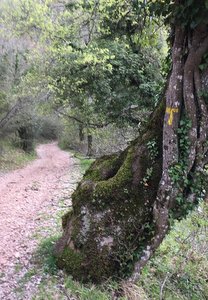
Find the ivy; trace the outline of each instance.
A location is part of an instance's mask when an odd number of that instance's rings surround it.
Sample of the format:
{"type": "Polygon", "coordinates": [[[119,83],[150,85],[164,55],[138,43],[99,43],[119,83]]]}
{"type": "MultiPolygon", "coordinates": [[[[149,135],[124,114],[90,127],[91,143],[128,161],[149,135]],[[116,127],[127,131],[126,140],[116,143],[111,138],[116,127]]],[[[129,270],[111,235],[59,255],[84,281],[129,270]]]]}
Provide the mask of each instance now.
{"type": "Polygon", "coordinates": [[[191,121],[185,117],[183,117],[180,122],[180,125],[178,129],[179,150],[180,155],[178,163],[174,164],[169,170],[169,174],[173,183],[173,184],[178,187],[176,188],[187,187],[189,183],[189,181],[187,178],[186,172],[187,166],[188,161],[187,160],[190,143],[188,136],[188,132],[191,127],[191,121]]]}
{"type": "Polygon", "coordinates": [[[188,138],[188,132],[191,127],[191,122],[188,118],[184,116],[180,122],[180,126],[178,130],[179,146],[179,151],[180,155],[178,163],[174,164],[169,170],[169,174],[173,184],[179,191],[178,196],[177,194],[176,201],[177,205],[175,209],[170,212],[170,215],[174,214],[175,211],[176,215],[179,209],[181,213],[180,218],[196,205],[192,202],[187,201],[187,193],[191,192],[197,198],[197,202],[204,198],[206,192],[205,187],[207,182],[208,168],[205,166],[204,170],[198,171],[194,173],[190,172],[187,177],[188,155],[190,146],[190,142],[188,138]]]}
{"type": "Polygon", "coordinates": [[[147,148],[149,152],[150,158],[152,161],[153,162],[154,162],[159,152],[158,149],[158,147],[156,139],[151,139],[153,140],[148,141],[147,146],[147,148]]]}

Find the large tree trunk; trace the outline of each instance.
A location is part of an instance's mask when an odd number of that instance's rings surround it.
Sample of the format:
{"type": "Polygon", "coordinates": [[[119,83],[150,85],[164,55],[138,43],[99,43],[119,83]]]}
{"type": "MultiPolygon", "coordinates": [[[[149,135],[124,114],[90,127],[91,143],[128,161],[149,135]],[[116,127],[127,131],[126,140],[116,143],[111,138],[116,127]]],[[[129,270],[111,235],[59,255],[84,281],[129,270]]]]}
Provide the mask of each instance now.
{"type": "Polygon", "coordinates": [[[154,113],[144,133],[129,146],[124,152],[99,159],[92,166],[87,172],[73,195],[73,210],[63,218],[64,234],[56,245],[55,252],[59,266],[64,268],[76,278],[99,282],[111,276],[119,277],[131,275],[130,280],[134,281],[138,278],[140,271],[163,239],[169,228],[169,218],[182,218],[198,199],[203,197],[205,188],[203,184],[205,166],[208,161],[208,146],[207,142],[208,124],[208,116],[207,107],[203,97],[202,81],[199,66],[208,49],[208,30],[206,25],[199,25],[193,30],[188,30],[178,24],[174,29],[175,34],[172,50],[172,58],[173,66],[168,80],[164,98],[154,113]]]}
{"type": "Polygon", "coordinates": [[[182,27],[176,25],[174,43],[172,53],[173,66],[168,86],[166,92],[166,112],[163,124],[163,153],[162,176],[159,185],[156,199],[153,208],[153,213],[155,225],[155,230],[154,237],[145,248],[142,256],[135,265],[133,274],[131,280],[135,281],[139,276],[141,268],[145,265],[149,258],[160,244],[165,236],[169,228],[169,219],[170,215],[174,218],[181,218],[197,201],[205,195],[205,174],[204,170],[207,160],[207,155],[208,113],[206,104],[202,96],[203,92],[199,70],[199,66],[203,57],[208,51],[208,29],[206,25],[200,25],[194,30],[189,32],[182,27]]]}

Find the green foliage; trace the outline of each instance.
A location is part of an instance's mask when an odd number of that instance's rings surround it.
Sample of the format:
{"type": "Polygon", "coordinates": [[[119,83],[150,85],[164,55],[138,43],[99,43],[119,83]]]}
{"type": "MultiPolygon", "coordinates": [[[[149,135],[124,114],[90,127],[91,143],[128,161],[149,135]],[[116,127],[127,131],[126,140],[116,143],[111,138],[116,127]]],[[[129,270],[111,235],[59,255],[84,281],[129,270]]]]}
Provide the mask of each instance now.
{"type": "Polygon", "coordinates": [[[176,213],[175,217],[177,217],[177,211],[179,210],[183,213],[180,217],[181,219],[183,215],[187,214],[190,209],[193,209],[196,204],[191,201],[187,201],[187,193],[191,191],[197,198],[197,201],[204,198],[206,193],[207,177],[206,169],[204,170],[199,170],[193,174],[191,172],[189,177],[187,177],[187,173],[188,155],[190,146],[190,142],[188,137],[188,133],[191,127],[191,122],[184,115],[180,122],[180,126],[178,130],[179,144],[179,154],[180,154],[178,163],[174,164],[169,170],[169,174],[174,185],[180,190],[186,190],[183,193],[179,192],[176,198],[177,204],[175,209],[170,212],[171,216],[176,213]]]}
{"type": "Polygon", "coordinates": [[[73,50],[60,53],[57,63],[51,73],[52,79],[50,86],[56,94],[56,102],[58,106],[63,105],[70,108],[75,116],[81,116],[81,118],[86,124],[91,123],[101,124],[106,122],[119,120],[123,122],[126,120],[131,120],[131,112],[133,105],[138,105],[140,110],[145,108],[151,110],[158,97],[159,90],[162,80],[154,71],[159,68],[159,61],[154,53],[147,49],[138,54],[133,53],[129,46],[120,40],[108,41],[94,42],[85,47],[82,52],[73,50]]]}
{"type": "Polygon", "coordinates": [[[171,24],[175,24],[175,22],[179,22],[181,24],[185,27],[193,29],[199,24],[205,21],[205,23],[207,18],[208,4],[207,0],[186,0],[179,3],[170,0],[166,1],[161,0],[157,1],[153,0],[155,1],[149,1],[150,9],[151,13],[161,16],[161,14],[163,15],[166,20],[166,23],[171,24]]]}
{"type": "Polygon", "coordinates": [[[142,286],[149,299],[177,299],[190,300],[188,299],[200,300],[207,299],[208,293],[208,287],[206,278],[208,270],[207,257],[207,239],[208,217],[208,209],[207,204],[203,204],[201,203],[199,207],[189,215],[186,219],[176,223],[155,254],[143,271],[139,282],[139,286],[142,286]]]}
{"type": "MultiPolygon", "coordinates": [[[[169,174],[174,185],[180,190],[186,189],[190,188],[191,179],[190,181],[188,177],[187,179],[187,174],[186,169],[187,171],[188,154],[190,143],[188,136],[188,131],[190,130],[191,126],[191,122],[185,117],[183,117],[180,122],[180,126],[178,130],[179,144],[179,151],[180,155],[178,163],[174,164],[169,170],[169,174]]],[[[183,193],[179,192],[176,198],[176,200],[177,204],[175,209],[170,212],[170,216],[175,213],[173,212],[179,210],[184,213],[182,215],[187,213],[188,211],[194,207],[192,202],[187,202],[186,197],[183,193]]]]}
{"type": "Polygon", "coordinates": [[[159,153],[158,147],[158,143],[157,143],[156,139],[153,139],[148,142],[147,143],[147,148],[149,152],[149,156],[152,161],[154,162],[159,153]]]}
{"type": "MultiPolygon", "coordinates": [[[[153,139],[147,142],[147,149],[149,154],[148,155],[151,162],[153,164],[155,163],[159,153],[158,147],[158,143],[154,137],[153,139]]],[[[142,178],[141,182],[144,186],[148,186],[148,183],[150,179],[153,174],[153,167],[151,164],[146,170],[145,176],[142,178]]]]}
{"type": "MultiPolygon", "coordinates": [[[[160,56],[164,57],[164,27],[161,27],[161,19],[152,19],[148,7],[143,6],[143,0],[130,3],[114,0],[107,2],[103,0],[98,2],[81,0],[71,4],[63,4],[60,9],[50,0],[38,1],[24,0],[2,1],[2,12],[0,16],[3,25],[2,34],[8,39],[14,36],[20,39],[28,38],[35,42],[33,46],[29,43],[15,53],[14,69],[18,70],[15,76],[15,84],[12,90],[13,99],[21,99],[21,103],[30,102],[32,107],[36,106],[36,113],[46,113],[53,110],[63,113],[63,115],[83,124],[88,131],[100,126],[104,126],[109,123],[115,123],[121,127],[128,123],[132,126],[143,120],[138,112],[151,111],[157,102],[163,84],[163,80],[160,74],[162,60],[160,56]],[[143,13],[147,14],[144,21],[143,13]],[[8,37],[7,31],[11,33],[8,37]]],[[[2,63],[2,71],[5,67],[5,63],[2,63]]]]}
{"type": "Polygon", "coordinates": [[[187,186],[188,184],[188,180],[186,175],[186,171],[188,159],[188,151],[190,146],[190,142],[188,136],[188,132],[191,127],[191,122],[185,116],[180,122],[180,126],[178,130],[179,144],[179,151],[180,155],[178,163],[173,165],[169,171],[169,173],[174,184],[176,184],[179,189],[182,186],[187,186]]]}
{"type": "Polygon", "coordinates": [[[28,33],[36,37],[39,33],[47,34],[53,32],[54,25],[51,16],[51,4],[54,2],[51,0],[38,1],[26,0],[23,1],[19,0],[3,0],[1,4],[1,17],[4,25],[6,21],[8,26],[14,33],[14,28],[16,35],[20,36],[28,33]]]}
{"type": "Polygon", "coordinates": [[[146,186],[148,186],[148,182],[150,179],[153,173],[153,169],[154,168],[150,167],[148,169],[147,167],[146,173],[141,182],[146,186]]]}
{"type": "Polygon", "coordinates": [[[60,121],[57,117],[52,115],[48,116],[47,115],[45,116],[43,115],[38,118],[38,122],[35,127],[36,127],[36,133],[35,135],[37,139],[50,140],[57,140],[59,136],[63,129],[63,127],[60,121]]]}

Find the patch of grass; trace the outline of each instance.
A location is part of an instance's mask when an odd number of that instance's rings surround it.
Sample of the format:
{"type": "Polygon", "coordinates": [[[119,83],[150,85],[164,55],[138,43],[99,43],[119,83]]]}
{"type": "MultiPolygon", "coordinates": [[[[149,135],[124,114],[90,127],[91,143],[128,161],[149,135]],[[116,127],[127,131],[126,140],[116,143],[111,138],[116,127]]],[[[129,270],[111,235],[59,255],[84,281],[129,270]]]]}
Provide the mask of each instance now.
{"type": "Polygon", "coordinates": [[[85,158],[80,156],[78,157],[77,157],[80,161],[81,172],[84,174],[89,168],[91,165],[95,160],[96,159],[85,158]]]}
{"type": "Polygon", "coordinates": [[[0,160],[0,171],[3,172],[8,172],[8,171],[23,167],[24,166],[28,163],[36,158],[36,156],[35,152],[29,153],[27,153],[20,149],[16,147],[8,140],[2,140],[0,144],[0,153],[1,151],[0,160]]]}
{"type": "Polygon", "coordinates": [[[37,274],[37,272],[35,268],[33,268],[29,270],[20,281],[19,283],[23,285],[27,282],[29,282],[31,278],[32,277],[37,274]]]}
{"type": "Polygon", "coordinates": [[[157,251],[155,255],[149,262],[143,271],[138,285],[144,289],[149,299],[182,300],[203,300],[208,299],[208,284],[207,280],[208,268],[207,252],[208,242],[207,234],[208,228],[208,204],[203,203],[184,220],[176,222],[173,228],[167,236],[157,251]]]}
{"type": "Polygon", "coordinates": [[[81,300],[90,300],[88,299],[95,300],[107,300],[111,299],[111,293],[106,290],[105,292],[104,289],[97,287],[94,285],[82,285],[82,284],[75,281],[70,277],[67,277],[65,281],[65,286],[66,290],[70,291],[70,292],[81,300]]]}
{"type": "Polygon", "coordinates": [[[56,273],[57,271],[56,259],[53,254],[54,245],[56,242],[60,237],[61,236],[52,236],[54,237],[50,237],[41,242],[36,253],[34,257],[34,261],[37,266],[38,264],[40,268],[41,267],[44,273],[47,273],[52,275],[56,273]]]}
{"type": "MultiPolygon", "coordinates": [[[[53,299],[61,300],[65,300],[67,299],[65,295],[63,294],[61,294],[60,290],[56,287],[57,282],[53,282],[50,280],[42,282],[39,288],[38,294],[34,295],[32,298],[32,300],[55,300],[53,299]]],[[[76,300],[77,299],[71,298],[72,299],[76,300]]]]}
{"type": "MultiPolygon", "coordinates": [[[[110,285],[110,282],[108,285],[101,287],[97,287],[94,285],[84,285],[80,283],[75,281],[69,276],[67,277],[63,273],[61,277],[55,276],[57,277],[51,277],[45,281],[40,285],[38,293],[31,299],[35,300],[56,299],[62,299],[85,300],[112,300],[114,285],[110,285]]],[[[116,298],[116,299],[123,300],[127,300],[127,297],[116,298]]]]}
{"type": "Polygon", "coordinates": [[[83,156],[82,154],[73,150],[69,150],[70,153],[74,155],[73,156],[79,160],[79,164],[81,169],[81,173],[83,174],[88,170],[91,165],[95,160],[94,158],[91,158],[83,156]]]}

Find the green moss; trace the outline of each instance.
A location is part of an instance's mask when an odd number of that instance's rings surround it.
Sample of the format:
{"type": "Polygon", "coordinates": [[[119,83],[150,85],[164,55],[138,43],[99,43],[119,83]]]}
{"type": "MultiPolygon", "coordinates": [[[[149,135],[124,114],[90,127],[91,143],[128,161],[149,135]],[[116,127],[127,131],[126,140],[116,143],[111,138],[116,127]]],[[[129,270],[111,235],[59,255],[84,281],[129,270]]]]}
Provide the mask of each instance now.
{"type": "Polygon", "coordinates": [[[82,278],[83,276],[83,271],[82,267],[83,261],[83,257],[82,253],[76,252],[72,249],[67,247],[68,248],[65,248],[61,255],[58,257],[57,262],[58,266],[61,268],[65,269],[68,273],[73,275],[74,278],[82,278]]]}
{"type": "Polygon", "coordinates": [[[69,220],[70,220],[73,214],[73,212],[71,209],[70,211],[63,215],[62,218],[62,225],[63,229],[65,229],[67,225],[68,221],[69,220]]]}
{"type": "Polygon", "coordinates": [[[74,279],[78,279],[84,282],[91,281],[99,283],[105,278],[106,279],[110,277],[115,271],[115,266],[109,258],[109,249],[105,246],[101,252],[97,250],[96,244],[92,241],[91,247],[84,248],[85,255],[70,248],[66,247],[62,253],[57,259],[57,265],[61,268],[65,270],[68,274],[72,275],[74,279]]]}
{"type": "MultiPolygon", "coordinates": [[[[96,182],[96,185],[91,196],[91,204],[96,208],[101,206],[102,209],[111,202],[112,204],[116,199],[120,199],[121,194],[126,198],[127,196],[125,192],[125,187],[131,183],[132,179],[132,170],[131,166],[133,157],[133,149],[129,147],[128,151],[125,156],[125,160],[121,159],[120,160],[122,163],[120,167],[117,171],[116,174],[107,180],[102,180],[98,182],[96,182]]],[[[106,165],[110,163],[105,161],[106,165]]],[[[115,159],[118,161],[118,158],[115,159]]],[[[118,163],[117,166],[118,168],[118,163]]]]}
{"type": "Polygon", "coordinates": [[[88,269],[88,278],[92,281],[96,283],[100,283],[104,280],[106,280],[111,277],[112,277],[112,274],[116,274],[116,263],[114,262],[110,259],[109,250],[107,247],[103,247],[102,251],[97,251],[97,249],[95,249],[95,255],[91,256],[91,249],[89,249],[90,260],[90,262],[88,257],[88,265],[87,267],[88,269]]]}
{"type": "Polygon", "coordinates": [[[84,205],[89,202],[91,202],[91,196],[94,186],[94,185],[93,181],[87,180],[88,181],[83,180],[78,186],[78,187],[72,196],[73,209],[75,216],[77,213],[78,215],[82,205],[84,205]]]}
{"type": "Polygon", "coordinates": [[[85,179],[88,180],[92,180],[96,182],[101,180],[105,180],[115,175],[122,162],[122,160],[117,153],[112,155],[104,156],[96,160],[88,170],[85,175],[85,179]]]}

